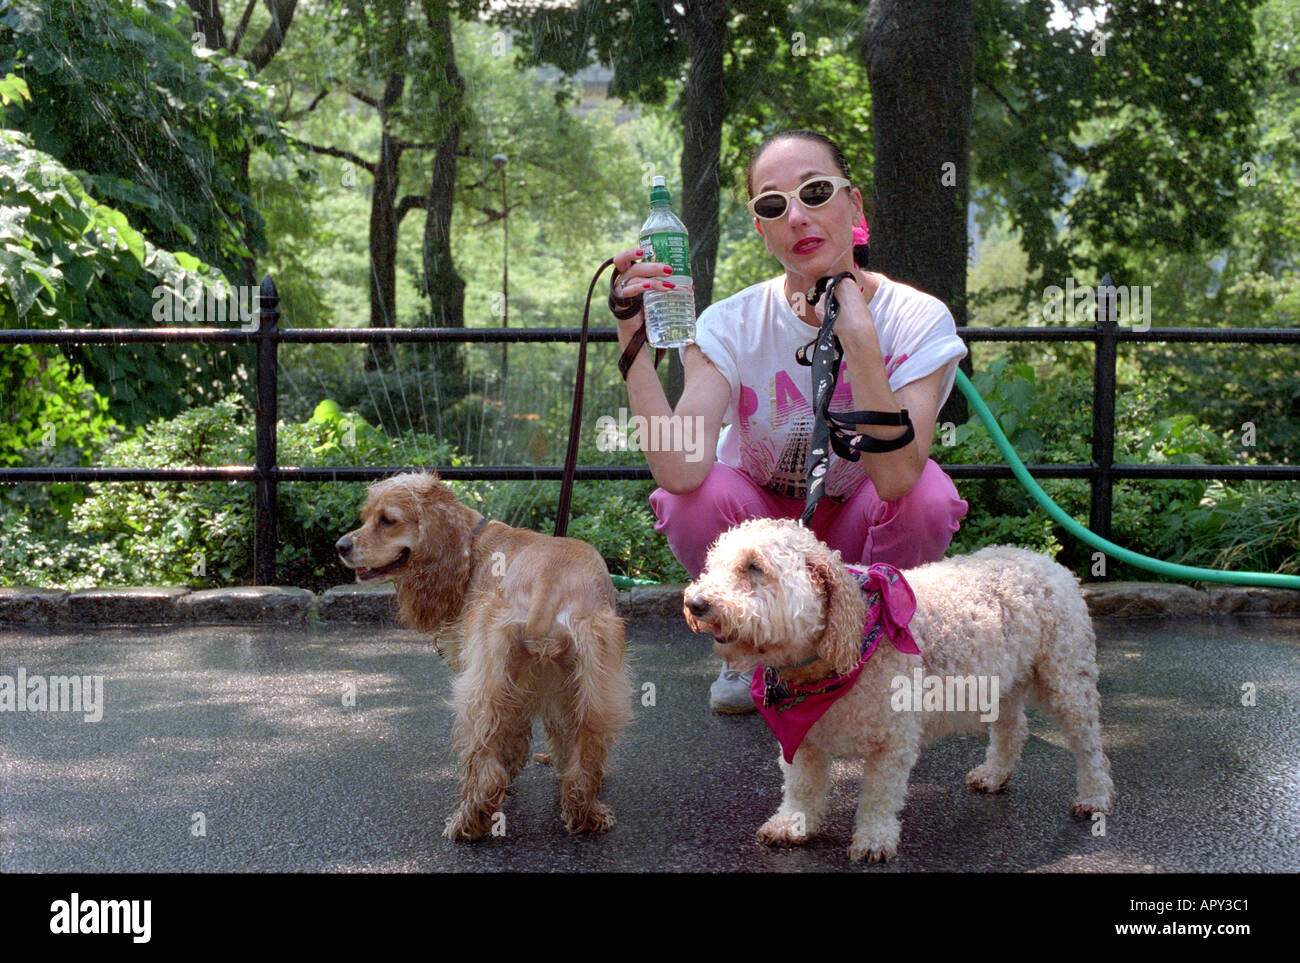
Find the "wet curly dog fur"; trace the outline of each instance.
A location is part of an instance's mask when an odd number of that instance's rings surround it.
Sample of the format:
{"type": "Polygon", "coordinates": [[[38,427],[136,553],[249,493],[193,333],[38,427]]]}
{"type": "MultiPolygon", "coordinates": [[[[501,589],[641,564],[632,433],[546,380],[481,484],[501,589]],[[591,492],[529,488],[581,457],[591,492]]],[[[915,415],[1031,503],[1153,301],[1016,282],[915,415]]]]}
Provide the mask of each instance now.
{"type": "Polygon", "coordinates": [[[454,839],[479,839],[489,832],[501,811],[508,788],[529,759],[533,717],[540,716],[550,743],[550,759],[559,775],[561,813],[569,832],[599,832],[614,825],[613,811],[598,800],[610,748],[631,717],[631,688],[626,670],[624,624],[616,613],[616,594],[602,556],[581,540],[551,537],[491,520],[475,534],[483,515],[461,503],[433,473],[405,473],[371,485],[361,513],[362,526],[340,539],[336,547],[344,564],[356,571],[357,582],[394,579],[400,619],[412,628],[437,634],[439,652],[453,671],[454,739],[460,758],[460,804],[447,820],[444,835],[454,839]]]}
{"type": "MultiPolygon", "coordinates": [[[[1024,706],[1029,699],[1047,711],[1065,733],[1076,762],[1077,795],[1071,810],[1080,816],[1109,812],[1115,800],[1109,762],[1102,749],[1094,633],[1089,615],[1074,575],[1046,557],[1020,548],[998,546],[905,571],[918,604],[910,627],[922,656],[907,655],[883,640],[854,684],[811,728],[789,764],[780,759],[784,782],[781,807],[758,831],[758,839],[770,844],[801,845],[824,826],[832,758],[862,760],[863,776],[849,856],[855,860],[883,861],[896,857],[908,778],[924,743],[943,735],[989,725],[989,744],[985,761],[966,776],[969,787],[995,793],[1006,786],[1028,736],[1024,706]],[[979,676],[997,680],[1000,699],[996,721],[981,724],[978,711],[896,711],[891,703],[895,677],[911,679],[917,666],[927,675],[949,679],[979,676]]],[[[850,671],[858,663],[866,608],[858,584],[842,565],[840,557],[794,520],[755,518],[725,532],[709,551],[704,572],[684,592],[685,616],[693,629],[713,632],[716,652],[735,669],[759,665],[792,666],[816,655],[811,665],[781,670],[791,682],[806,683],[850,671]]]]}

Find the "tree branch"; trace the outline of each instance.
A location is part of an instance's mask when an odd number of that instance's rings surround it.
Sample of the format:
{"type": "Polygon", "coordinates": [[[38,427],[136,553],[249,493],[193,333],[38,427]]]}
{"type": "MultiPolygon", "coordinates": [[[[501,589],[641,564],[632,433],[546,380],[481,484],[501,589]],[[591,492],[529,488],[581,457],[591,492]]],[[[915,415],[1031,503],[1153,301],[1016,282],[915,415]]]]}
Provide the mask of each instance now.
{"type": "MultiPolygon", "coordinates": [[[[991,93],[1022,125],[1026,123],[1024,115],[992,84],[976,73],[976,79],[977,83],[991,93]]],[[[1068,163],[1077,165],[1086,169],[1090,169],[1086,157],[1066,152],[1046,144],[1039,144],[1039,149],[1056,155],[1068,163]]]]}
{"type": "Polygon", "coordinates": [[[289,137],[290,142],[306,148],[314,152],[347,160],[366,170],[374,176],[377,165],[373,162],[369,162],[354,153],[337,148],[318,145],[295,138],[289,137]]]}
{"type": "Polygon", "coordinates": [[[470,225],[472,227],[482,227],[499,221],[506,217],[510,210],[519,207],[526,206],[536,201],[538,197],[534,196],[525,200],[521,200],[507,206],[505,211],[492,208],[481,207],[477,209],[488,216],[486,220],[470,225]]]}
{"type": "Polygon", "coordinates": [[[259,73],[275,55],[281,47],[294,16],[298,0],[267,0],[271,13],[271,23],[247,59],[259,73]]]}
{"type": "Polygon", "coordinates": [[[196,30],[203,35],[205,46],[212,49],[225,49],[224,20],[217,0],[187,0],[194,16],[196,30]]]}
{"type": "Polygon", "coordinates": [[[427,209],[429,201],[427,195],[406,195],[397,204],[395,213],[396,221],[400,224],[405,215],[412,209],[427,209]]]}
{"type": "Polygon", "coordinates": [[[424,150],[437,149],[439,145],[436,143],[426,143],[410,142],[393,136],[393,144],[401,150],[411,149],[418,150],[424,150]]]}
{"type": "Polygon", "coordinates": [[[256,5],[256,0],[248,0],[246,7],[238,25],[236,31],[230,50],[231,54],[237,54],[241,43],[256,5]]]}
{"type": "Polygon", "coordinates": [[[329,93],[333,92],[333,88],[325,88],[316,95],[308,106],[301,110],[296,112],[290,113],[287,106],[285,112],[280,119],[283,121],[296,120],[313,111],[319,104],[329,93]]]}

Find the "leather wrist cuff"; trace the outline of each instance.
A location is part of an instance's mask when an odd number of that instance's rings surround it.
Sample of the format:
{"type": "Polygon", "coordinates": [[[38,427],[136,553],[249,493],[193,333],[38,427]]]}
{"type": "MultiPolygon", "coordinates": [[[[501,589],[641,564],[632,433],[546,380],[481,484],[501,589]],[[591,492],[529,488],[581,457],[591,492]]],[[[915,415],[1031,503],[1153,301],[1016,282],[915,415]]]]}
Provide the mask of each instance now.
{"type": "MultiPolygon", "coordinates": [[[[630,369],[642,347],[647,343],[647,335],[644,322],[632,336],[618,362],[618,367],[625,381],[630,369]]],[[[665,349],[659,348],[655,350],[653,365],[657,368],[665,353],[665,349]]]]}
{"type": "Polygon", "coordinates": [[[642,310],[643,300],[639,294],[632,298],[618,298],[615,293],[615,286],[620,275],[616,268],[611,278],[608,305],[611,312],[617,320],[626,320],[634,316],[642,310]]]}

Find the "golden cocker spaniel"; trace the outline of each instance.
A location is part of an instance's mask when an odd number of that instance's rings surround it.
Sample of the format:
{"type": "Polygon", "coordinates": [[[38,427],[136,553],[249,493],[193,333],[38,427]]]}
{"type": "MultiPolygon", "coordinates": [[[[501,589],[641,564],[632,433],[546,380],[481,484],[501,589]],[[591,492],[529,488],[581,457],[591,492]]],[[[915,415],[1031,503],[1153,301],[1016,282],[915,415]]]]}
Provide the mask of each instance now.
{"type": "Polygon", "coordinates": [[[447,819],[444,835],[453,839],[477,839],[505,823],[501,811],[508,787],[529,759],[533,716],[541,717],[560,782],[560,806],[567,828],[572,833],[604,831],[614,824],[613,812],[598,799],[609,749],[631,717],[631,688],[625,665],[625,626],[616,613],[616,595],[603,557],[581,540],[548,536],[489,520],[457,499],[433,472],[400,474],[371,485],[362,512],[362,524],[335,545],[344,564],[355,570],[357,582],[394,579],[401,621],[415,629],[436,633],[438,652],[454,672],[455,740],[461,763],[459,808],[447,819]]]}

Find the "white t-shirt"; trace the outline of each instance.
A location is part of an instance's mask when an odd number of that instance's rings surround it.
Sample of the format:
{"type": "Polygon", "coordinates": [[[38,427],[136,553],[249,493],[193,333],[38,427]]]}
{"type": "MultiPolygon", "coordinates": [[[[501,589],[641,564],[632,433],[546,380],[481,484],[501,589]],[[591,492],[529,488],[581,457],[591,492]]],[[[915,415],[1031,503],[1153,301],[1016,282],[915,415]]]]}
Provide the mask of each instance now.
{"type": "MultiPolygon", "coordinates": [[[[813,429],[811,368],[797,364],[795,350],[815,340],[817,328],[799,319],[784,296],[784,276],[777,276],[711,305],[698,317],[696,343],[730,385],[731,393],[716,454],[718,461],[746,472],[756,483],[782,496],[803,499],[806,494],[805,468],[813,429]]],[[[966,355],[949,309],[937,298],[904,284],[883,278],[869,304],[891,390],[896,390],[966,355]]],[[[852,494],[867,476],[863,460],[848,462],[830,453],[825,491],[828,496],[841,499],[852,494]]],[[[855,411],[846,363],[842,363],[830,410],[836,412],[855,411]]],[[[941,389],[940,405],[950,393],[956,375],[950,371],[941,389]]],[[[817,318],[809,307],[809,319],[817,318]]]]}

